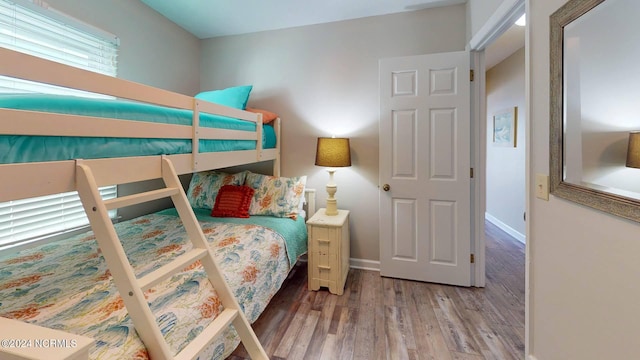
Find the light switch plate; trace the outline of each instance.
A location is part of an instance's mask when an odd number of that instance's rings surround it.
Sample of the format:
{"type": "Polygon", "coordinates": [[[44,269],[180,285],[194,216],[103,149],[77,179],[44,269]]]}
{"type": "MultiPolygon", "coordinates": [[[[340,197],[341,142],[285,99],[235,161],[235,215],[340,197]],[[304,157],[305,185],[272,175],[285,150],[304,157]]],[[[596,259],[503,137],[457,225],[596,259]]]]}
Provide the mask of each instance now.
{"type": "Polygon", "coordinates": [[[536,174],[535,190],[537,199],[538,198],[547,201],[549,200],[549,176],[545,174],[536,174]]]}

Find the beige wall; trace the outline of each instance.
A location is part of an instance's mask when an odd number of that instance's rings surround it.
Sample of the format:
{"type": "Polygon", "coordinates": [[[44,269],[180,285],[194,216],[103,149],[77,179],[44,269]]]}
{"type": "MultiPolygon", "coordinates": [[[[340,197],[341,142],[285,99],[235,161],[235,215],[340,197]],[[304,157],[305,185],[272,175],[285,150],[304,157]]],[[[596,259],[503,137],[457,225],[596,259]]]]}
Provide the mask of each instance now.
{"type": "Polygon", "coordinates": [[[509,57],[490,69],[486,74],[487,114],[486,187],[486,213],[498,220],[496,224],[519,239],[524,240],[526,231],[524,218],[526,193],[525,188],[525,167],[526,125],[525,90],[525,49],[521,48],[509,57]],[[517,106],[517,130],[516,147],[497,147],[493,145],[493,115],[500,111],[510,108],[517,106]]]}
{"type": "Polygon", "coordinates": [[[465,46],[465,5],[441,8],[253,34],[209,39],[202,42],[201,86],[204,90],[242,84],[253,84],[254,88],[249,102],[250,106],[266,108],[279,113],[283,120],[282,155],[282,176],[293,176],[305,174],[309,176],[308,186],[318,189],[318,206],[324,206],[326,198],[325,186],[329,177],[323,168],[314,166],[316,138],[320,136],[346,136],[351,138],[353,167],[338,170],[335,177],[338,188],[338,206],[352,211],[351,225],[352,257],[377,261],[379,257],[378,214],[378,125],[379,111],[378,62],[380,58],[463,50],[465,46]]]}
{"type": "MultiPolygon", "coordinates": [[[[121,40],[118,55],[118,77],[189,95],[197,93],[199,89],[200,40],[139,1],[123,0],[102,1],[98,0],[46,0],[52,7],[86,23],[116,35],[121,40]]],[[[124,219],[159,210],[171,206],[171,201],[161,200],[151,203],[147,203],[117,210],[120,216],[124,219]]],[[[159,180],[129,185],[118,186],[119,195],[124,195],[156,188],[162,185],[159,180]]]]}
{"type": "Polygon", "coordinates": [[[120,38],[120,44],[118,58],[118,77],[189,95],[195,94],[199,89],[200,43],[198,39],[144,4],[139,1],[123,0],[104,1],[100,0],[46,0],[52,7],[80,20],[111,33],[120,38]]]}
{"type": "MultiPolygon", "coordinates": [[[[640,224],[622,219],[551,196],[549,202],[535,199],[532,186],[529,193],[531,210],[530,253],[530,320],[528,327],[531,336],[530,351],[538,360],[571,359],[638,359],[637,343],[640,338],[640,327],[638,323],[638,305],[640,301],[640,263],[637,258],[640,253],[640,224]]],[[[530,24],[530,65],[531,93],[530,102],[532,131],[531,154],[531,177],[536,173],[549,174],[549,16],[566,2],[563,0],[529,1],[528,20],[530,24]]]]}

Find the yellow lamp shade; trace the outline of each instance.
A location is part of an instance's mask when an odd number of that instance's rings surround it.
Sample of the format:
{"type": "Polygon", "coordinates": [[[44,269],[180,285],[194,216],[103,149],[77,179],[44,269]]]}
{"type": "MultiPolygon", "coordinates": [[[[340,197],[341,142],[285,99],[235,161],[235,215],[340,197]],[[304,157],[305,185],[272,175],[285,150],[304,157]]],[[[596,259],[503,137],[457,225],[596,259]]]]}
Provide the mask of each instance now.
{"type": "Polygon", "coordinates": [[[315,165],[329,167],[344,167],[351,166],[350,147],[348,138],[329,138],[321,137],[317,139],[317,147],[315,165]]]}
{"type": "Polygon", "coordinates": [[[640,168],[640,132],[633,132],[629,134],[629,138],[627,155],[626,166],[633,168],[640,168]]]}

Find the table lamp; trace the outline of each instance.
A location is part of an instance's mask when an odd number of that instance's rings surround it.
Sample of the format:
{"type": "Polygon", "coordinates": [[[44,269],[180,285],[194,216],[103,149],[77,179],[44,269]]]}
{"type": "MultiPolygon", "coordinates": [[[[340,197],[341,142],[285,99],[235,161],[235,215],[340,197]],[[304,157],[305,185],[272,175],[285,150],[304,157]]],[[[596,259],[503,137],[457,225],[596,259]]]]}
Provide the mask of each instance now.
{"type": "Polygon", "coordinates": [[[334,196],[337,191],[337,186],[334,181],[333,177],[337,167],[344,167],[351,166],[350,147],[348,138],[333,138],[319,137],[317,140],[317,147],[315,165],[318,166],[329,167],[328,171],[330,178],[326,188],[328,195],[327,204],[325,212],[326,216],[333,216],[338,214],[337,207],[337,201],[334,196]]]}
{"type": "Polygon", "coordinates": [[[640,168],[640,132],[631,132],[629,135],[628,147],[626,165],[627,167],[636,168],[640,168]]]}

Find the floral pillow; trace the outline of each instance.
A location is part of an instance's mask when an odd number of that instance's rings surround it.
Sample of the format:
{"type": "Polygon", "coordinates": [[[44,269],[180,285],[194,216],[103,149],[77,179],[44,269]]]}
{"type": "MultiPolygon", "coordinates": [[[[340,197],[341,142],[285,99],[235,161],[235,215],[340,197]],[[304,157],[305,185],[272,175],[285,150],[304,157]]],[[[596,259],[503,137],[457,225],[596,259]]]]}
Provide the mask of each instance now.
{"type": "Polygon", "coordinates": [[[207,171],[203,172],[194,173],[191,180],[187,193],[187,197],[190,203],[193,208],[208,209],[213,209],[216,197],[221,187],[225,185],[243,185],[244,183],[247,172],[243,172],[232,174],[216,171],[207,171]]]}
{"type": "Polygon", "coordinates": [[[277,217],[288,217],[296,220],[299,213],[299,204],[303,200],[304,190],[306,183],[307,176],[285,178],[287,177],[275,177],[248,172],[246,176],[245,185],[250,187],[255,190],[249,211],[250,215],[265,215],[277,217]]]}

